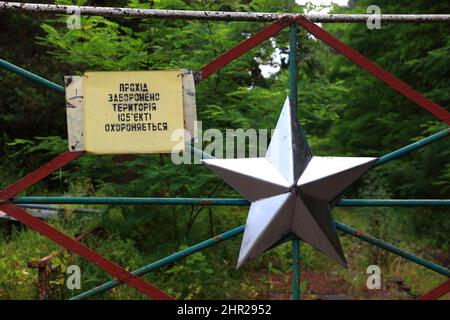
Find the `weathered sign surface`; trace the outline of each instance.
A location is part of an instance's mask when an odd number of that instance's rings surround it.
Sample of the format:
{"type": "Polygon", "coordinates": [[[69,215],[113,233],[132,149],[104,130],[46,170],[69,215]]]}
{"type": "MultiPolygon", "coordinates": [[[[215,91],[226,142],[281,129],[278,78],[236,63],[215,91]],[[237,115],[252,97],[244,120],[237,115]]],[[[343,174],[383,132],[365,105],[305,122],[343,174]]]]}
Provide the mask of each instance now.
{"type": "Polygon", "coordinates": [[[194,123],[196,119],[195,90],[192,72],[188,70],[170,70],[166,71],[97,72],[88,72],[83,77],[76,76],[66,77],[66,96],[69,139],[69,150],[74,151],[84,151],[97,154],[150,153],[166,153],[183,151],[183,144],[172,138],[173,131],[186,129],[190,132],[190,136],[194,139],[194,123]]]}

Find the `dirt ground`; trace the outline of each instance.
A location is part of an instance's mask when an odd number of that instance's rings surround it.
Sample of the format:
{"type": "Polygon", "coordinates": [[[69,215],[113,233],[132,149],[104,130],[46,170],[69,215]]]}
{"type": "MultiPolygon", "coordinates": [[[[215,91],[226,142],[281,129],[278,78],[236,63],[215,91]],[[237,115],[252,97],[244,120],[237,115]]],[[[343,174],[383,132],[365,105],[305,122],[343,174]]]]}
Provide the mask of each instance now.
{"type": "MultiPolygon", "coordinates": [[[[318,272],[305,271],[301,273],[302,281],[306,281],[306,289],[303,287],[302,299],[309,300],[410,300],[418,298],[410,293],[410,289],[405,285],[401,279],[392,278],[383,280],[383,287],[378,290],[370,290],[366,288],[356,288],[353,284],[338,276],[326,274],[318,272]]],[[[254,277],[266,279],[267,288],[259,294],[258,299],[282,300],[291,299],[292,287],[292,275],[277,275],[260,273],[254,277]]]]}

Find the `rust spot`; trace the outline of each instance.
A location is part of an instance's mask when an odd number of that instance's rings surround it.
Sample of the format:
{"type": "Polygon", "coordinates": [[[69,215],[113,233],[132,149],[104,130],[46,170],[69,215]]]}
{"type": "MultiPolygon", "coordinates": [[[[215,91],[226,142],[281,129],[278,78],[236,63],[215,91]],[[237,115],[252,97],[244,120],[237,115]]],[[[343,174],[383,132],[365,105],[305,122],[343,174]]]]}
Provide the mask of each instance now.
{"type": "Polygon", "coordinates": [[[224,241],[222,240],[224,239],[219,236],[215,236],[213,239],[218,242],[224,241]]]}
{"type": "Polygon", "coordinates": [[[214,204],[210,201],[200,201],[196,204],[201,205],[211,205],[214,204]]]}

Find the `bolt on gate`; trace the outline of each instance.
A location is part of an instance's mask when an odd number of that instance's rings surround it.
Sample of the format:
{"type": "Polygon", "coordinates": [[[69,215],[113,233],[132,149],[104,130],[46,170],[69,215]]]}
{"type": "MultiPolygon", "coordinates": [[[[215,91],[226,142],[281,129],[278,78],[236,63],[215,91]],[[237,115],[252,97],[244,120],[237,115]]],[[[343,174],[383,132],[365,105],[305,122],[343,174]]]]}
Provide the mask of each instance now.
{"type": "MultiPolygon", "coordinates": [[[[125,283],[153,299],[174,299],[140,277],[156,269],[178,261],[194,253],[213,246],[243,233],[245,225],[239,226],[157,261],[130,272],[83,245],[79,240],[73,239],[17,206],[21,204],[111,204],[141,205],[145,204],[223,206],[246,206],[250,203],[243,199],[209,198],[141,198],[119,197],[17,197],[18,194],[66,164],[82,156],[84,152],[72,152],[66,151],[61,154],[0,192],[0,209],[27,226],[68,250],[77,254],[117,278],[71,298],[73,300],[86,299],[107,291],[125,283]]],[[[370,15],[362,14],[293,14],[170,10],[92,7],[83,6],[77,8],[81,14],[105,16],[158,18],[163,19],[169,18],[198,20],[270,22],[270,24],[195,72],[197,84],[264,41],[275,36],[289,26],[290,47],[289,53],[290,87],[290,99],[297,108],[297,28],[302,28],[334,49],[345,57],[444,122],[450,125],[450,113],[445,109],[414,90],[402,81],[342,42],[313,22],[335,22],[356,23],[366,22],[370,15]]],[[[336,228],[342,232],[422,266],[450,278],[450,270],[335,220],[336,228]]],[[[450,206],[450,199],[341,199],[337,206],[350,207],[379,207],[450,206]]],[[[448,128],[430,136],[380,157],[377,161],[375,167],[386,163],[448,137],[450,132],[448,128]]],[[[27,12],[40,12],[56,14],[66,14],[74,6],[6,2],[0,2],[0,10],[27,12]]],[[[379,15],[382,22],[399,23],[426,23],[437,22],[450,23],[450,15],[388,15],[379,15]]],[[[4,60],[0,59],[0,67],[17,74],[35,83],[64,95],[65,88],[4,60]]],[[[292,293],[293,299],[300,299],[300,240],[295,238],[292,241],[293,268],[292,293]]],[[[422,296],[418,299],[438,299],[450,291],[450,279],[422,296]]],[[[190,146],[193,152],[207,159],[212,156],[190,146]]]]}

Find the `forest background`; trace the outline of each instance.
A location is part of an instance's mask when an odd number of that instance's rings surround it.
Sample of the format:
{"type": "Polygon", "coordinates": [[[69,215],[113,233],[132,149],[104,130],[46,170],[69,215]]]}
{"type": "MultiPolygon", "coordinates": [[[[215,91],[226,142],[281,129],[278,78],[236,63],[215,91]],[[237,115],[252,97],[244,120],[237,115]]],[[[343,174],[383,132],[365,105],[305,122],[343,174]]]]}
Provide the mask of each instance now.
{"type": "MultiPolygon", "coordinates": [[[[263,27],[265,23],[82,17],[80,29],[67,29],[65,16],[0,12],[0,57],[59,84],[63,83],[64,75],[81,74],[88,70],[140,70],[178,68],[199,68],[263,27]]],[[[444,124],[303,31],[298,30],[299,82],[298,86],[299,116],[315,154],[343,156],[380,156],[446,128],[444,124]]],[[[86,238],[87,245],[119,264],[132,270],[244,223],[248,209],[244,207],[162,206],[81,206],[100,211],[94,215],[78,214],[68,205],[62,215],[48,222],[72,236],[95,227],[102,227],[102,234],[86,238]]],[[[20,195],[32,196],[237,197],[241,196],[201,165],[174,165],[168,155],[110,156],[87,155],[66,166],[20,195]]],[[[254,49],[197,86],[198,117],[206,128],[273,129],[289,87],[288,29],[254,49]],[[260,71],[270,69],[270,75],[260,71]]],[[[188,299],[289,298],[292,261],[290,244],[285,244],[260,256],[239,271],[235,269],[241,236],[148,274],[145,278],[175,297],[188,299]]],[[[1,189],[68,148],[64,97],[5,70],[0,70],[0,155],[1,189]]],[[[450,102],[450,29],[448,24],[383,24],[379,30],[369,30],[365,24],[323,24],[324,28],[386,69],[438,104],[448,106],[450,102]]],[[[301,250],[304,298],[315,299],[324,294],[339,293],[356,299],[373,298],[407,299],[417,296],[444,281],[444,277],[347,236],[340,235],[350,265],[347,271],[303,243],[301,250]],[[378,264],[382,270],[383,288],[375,291],[366,289],[366,267],[378,264]]],[[[336,208],[333,212],[336,219],[447,267],[450,263],[449,244],[450,217],[446,208],[336,208]]],[[[371,171],[345,194],[345,198],[445,199],[450,197],[450,141],[446,139],[371,171]]],[[[44,257],[59,247],[32,230],[16,225],[12,229],[5,219],[0,240],[0,299],[35,299],[37,295],[37,270],[27,268],[27,262],[44,257]]],[[[314,8],[312,4],[300,5],[292,0],[183,0],[125,1],[57,0],[61,4],[176,9],[266,12],[300,12],[314,8]]],[[[54,270],[50,284],[53,299],[67,298],[109,280],[110,276],[79,258],[65,252],[52,260],[54,270]],[[76,263],[82,268],[82,290],[69,291],[65,285],[66,267],[76,263]]],[[[445,1],[410,0],[406,5],[397,1],[377,0],[383,13],[450,13],[450,3],[445,1]]],[[[124,285],[102,295],[98,299],[143,299],[142,295],[124,285]]],[[[356,0],[343,7],[333,6],[331,13],[364,13],[372,1],[356,0]]]]}

